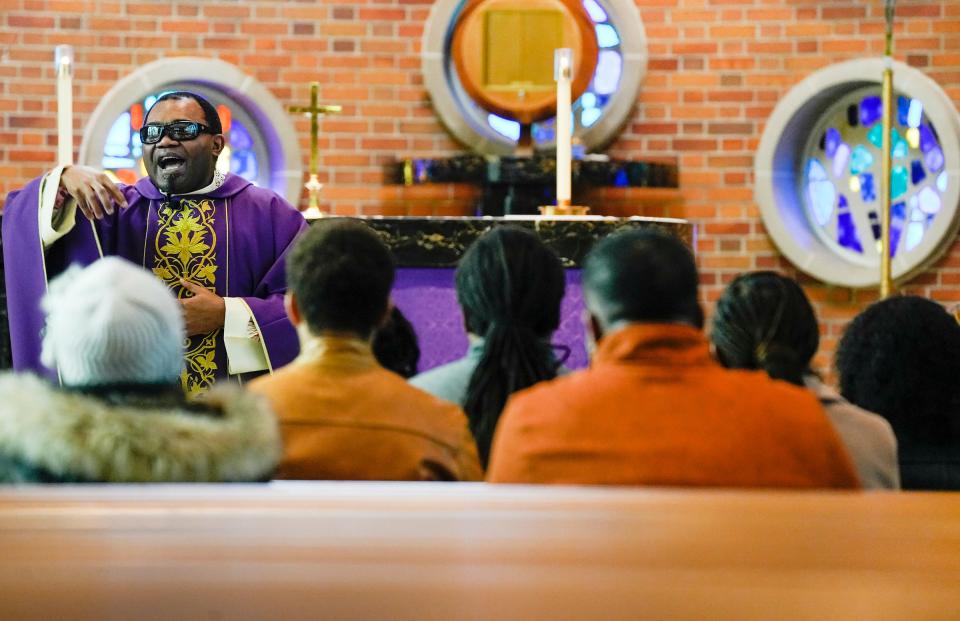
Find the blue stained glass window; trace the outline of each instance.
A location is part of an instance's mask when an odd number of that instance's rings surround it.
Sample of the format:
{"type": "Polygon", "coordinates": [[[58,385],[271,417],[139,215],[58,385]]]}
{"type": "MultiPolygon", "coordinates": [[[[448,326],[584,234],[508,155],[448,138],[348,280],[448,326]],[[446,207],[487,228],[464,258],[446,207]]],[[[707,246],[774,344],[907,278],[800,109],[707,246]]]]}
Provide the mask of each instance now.
{"type": "Polygon", "coordinates": [[[596,0],[584,0],[583,4],[589,15],[593,21],[598,23],[607,21],[608,17],[606,13],[596,0]]]}
{"type": "Polygon", "coordinates": [[[124,112],[116,119],[108,133],[104,150],[105,156],[122,157],[127,156],[131,154],[130,133],[130,112],[124,112]]]}
{"type": "Polygon", "coordinates": [[[492,113],[488,115],[488,122],[492,128],[502,135],[514,141],[519,140],[521,132],[521,126],[519,122],[501,117],[492,113]]]}
{"type": "Polygon", "coordinates": [[[881,230],[881,226],[878,212],[874,210],[870,210],[868,214],[869,221],[872,235],[875,241],[880,241],[882,233],[881,230]]]}
{"type": "Polygon", "coordinates": [[[874,164],[874,157],[870,150],[861,144],[856,146],[853,151],[850,162],[850,174],[856,175],[869,169],[874,164]]]}
{"type": "Polygon", "coordinates": [[[939,193],[931,187],[927,186],[922,189],[916,197],[919,210],[928,215],[934,215],[938,213],[942,206],[942,201],[939,193]]]}
{"type": "MultiPolygon", "coordinates": [[[[882,103],[877,87],[861,87],[839,98],[812,128],[812,132],[804,153],[802,193],[810,224],[824,240],[839,249],[868,258],[876,258],[879,252],[880,229],[879,198],[885,189],[878,171],[883,140],[882,103]]],[[[891,131],[891,154],[895,161],[891,179],[891,232],[894,251],[907,252],[922,246],[925,236],[942,210],[948,182],[944,152],[935,129],[931,124],[922,101],[898,93],[893,127],[891,131]]]]}
{"type": "Polygon", "coordinates": [[[833,161],[833,176],[837,178],[843,176],[851,151],[848,145],[842,142],[837,149],[835,157],[833,161]]]}
{"type": "Polygon", "coordinates": [[[822,226],[828,222],[833,213],[837,193],[833,182],[828,179],[825,170],[818,159],[809,159],[806,173],[809,197],[817,223],[822,226]]]}
{"type": "Polygon", "coordinates": [[[913,160],[911,163],[911,181],[913,185],[917,185],[927,177],[922,162],[919,160],[913,160]]]}
{"type": "Polygon", "coordinates": [[[908,173],[906,168],[902,166],[897,166],[892,169],[891,176],[891,198],[898,198],[907,192],[908,186],[908,173]]]}
{"type": "Polygon", "coordinates": [[[601,118],[603,111],[597,108],[590,108],[582,110],[581,114],[581,123],[583,127],[591,127],[601,118]]]}
{"type": "Polygon", "coordinates": [[[842,143],[842,137],[840,131],[833,127],[831,127],[826,130],[824,138],[824,149],[828,158],[833,158],[836,153],[837,149],[842,143]]]}
{"type": "Polygon", "coordinates": [[[611,94],[617,90],[622,72],[622,56],[617,52],[606,50],[599,52],[597,68],[593,82],[593,90],[600,94],[611,94]]]}
{"type": "Polygon", "coordinates": [[[865,202],[871,202],[876,200],[876,190],[874,182],[874,176],[869,173],[864,173],[860,175],[860,185],[861,199],[865,202]]]}
{"type": "Polygon", "coordinates": [[[857,232],[856,224],[850,212],[849,204],[845,196],[841,194],[839,197],[838,216],[837,231],[837,240],[840,245],[860,254],[864,251],[857,232]]]}
{"type": "Polygon", "coordinates": [[[897,98],[897,103],[898,121],[901,126],[908,126],[908,117],[910,106],[910,100],[902,95],[897,98]]]}
{"type": "Polygon", "coordinates": [[[598,44],[602,48],[608,48],[615,47],[620,44],[620,38],[615,28],[609,24],[599,24],[595,26],[598,44]]]}
{"type": "Polygon", "coordinates": [[[938,144],[924,154],[924,160],[929,170],[933,173],[939,172],[944,167],[945,159],[941,148],[938,144]]]}
{"type": "Polygon", "coordinates": [[[907,118],[907,125],[912,128],[916,128],[920,125],[923,113],[923,103],[916,99],[910,100],[907,118]]]}
{"type": "Polygon", "coordinates": [[[896,257],[898,246],[900,238],[906,223],[906,206],[904,202],[896,202],[891,207],[890,236],[890,251],[891,257],[896,257]]]}
{"type": "Polygon", "coordinates": [[[882,116],[882,99],[877,96],[868,96],[863,99],[860,104],[860,123],[864,126],[868,127],[880,120],[882,116]]]}

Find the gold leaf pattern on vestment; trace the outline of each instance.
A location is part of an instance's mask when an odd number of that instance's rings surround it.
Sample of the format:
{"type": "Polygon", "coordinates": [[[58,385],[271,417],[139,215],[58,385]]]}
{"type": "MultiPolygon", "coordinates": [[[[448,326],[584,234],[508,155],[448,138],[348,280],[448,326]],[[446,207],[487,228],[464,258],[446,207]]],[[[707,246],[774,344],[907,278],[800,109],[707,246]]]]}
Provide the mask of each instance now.
{"type": "MultiPolygon", "coordinates": [[[[215,207],[211,199],[202,199],[197,201],[182,200],[176,210],[163,203],[158,210],[158,230],[156,234],[153,272],[181,299],[191,296],[180,284],[181,278],[215,291],[217,265],[215,259],[217,240],[214,224],[215,207]]],[[[191,394],[199,393],[212,386],[217,368],[215,360],[218,338],[222,328],[210,333],[187,338],[185,342],[185,367],[181,375],[181,383],[185,391],[191,394]]]]}

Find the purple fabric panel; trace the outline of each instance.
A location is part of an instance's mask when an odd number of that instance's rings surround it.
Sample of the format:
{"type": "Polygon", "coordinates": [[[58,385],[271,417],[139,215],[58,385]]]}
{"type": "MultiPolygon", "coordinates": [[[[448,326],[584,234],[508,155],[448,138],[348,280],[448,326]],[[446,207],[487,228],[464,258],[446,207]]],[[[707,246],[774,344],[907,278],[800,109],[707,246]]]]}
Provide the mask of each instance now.
{"type": "Polygon", "coordinates": [[[9,195],[4,209],[2,229],[8,312],[13,367],[17,370],[40,369],[40,334],[44,321],[38,302],[47,289],[43,268],[43,255],[39,239],[38,215],[39,187],[42,180],[38,178],[29,183],[24,189],[9,195]]]}
{"type": "MultiPolygon", "coordinates": [[[[463,324],[462,314],[456,300],[453,268],[399,268],[393,292],[393,301],[413,325],[418,336],[421,355],[418,367],[421,372],[457,359],[466,353],[468,343],[463,324]]],[[[585,343],[585,329],[581,318],[584,306],[580,278],[580,270],[571,269],[566,271],[566,292],[562,303],[561,324],[551,341],[570,347],[571,353],[565,364],[568,368],[582,368],[588,365],[585,343]]]]}

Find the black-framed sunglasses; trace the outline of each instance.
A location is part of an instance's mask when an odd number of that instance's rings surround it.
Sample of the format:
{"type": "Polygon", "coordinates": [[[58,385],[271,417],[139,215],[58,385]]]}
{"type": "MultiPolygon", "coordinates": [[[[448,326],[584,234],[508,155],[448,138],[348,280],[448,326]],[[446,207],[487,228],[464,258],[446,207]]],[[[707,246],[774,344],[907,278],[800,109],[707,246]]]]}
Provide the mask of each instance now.
{"type": "Polygon", "coordinates": [[[174,121],[166,124],[158,124],[153,123],[142,126],[139,132],[142,144],[155,144],[159,142],[165,134],[175,141],[187,141],[195,139],[203,132],[212,133],[208,127],[200,123],[191,121],[174,121]]]}

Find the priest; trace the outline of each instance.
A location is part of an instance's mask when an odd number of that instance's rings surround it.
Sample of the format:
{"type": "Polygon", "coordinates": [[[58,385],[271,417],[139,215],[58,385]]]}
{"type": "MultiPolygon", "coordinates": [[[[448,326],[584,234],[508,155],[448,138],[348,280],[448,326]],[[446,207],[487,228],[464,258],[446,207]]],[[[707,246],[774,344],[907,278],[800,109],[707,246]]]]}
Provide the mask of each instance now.
{"type": "Polygon", "coordinates": [[[308,226],[301,214],[274,192],[257,186],[236,175],[218,172],[215,163],[225,144],[218,112],[206,99],[194,93],[179,91],[162,95],[146,114],[140,133],[147,176],[133,185],[115,185],[104,172],[84,166],[59,167],[9,195],[4,211],[2,233],[10,332],[14,369],[30,370],[56,378],[56,369],[45,369],[39,361],[43,320],[39,304],[50,279],[73,263],[86,265],[105,255],[119,255],[150,270],[178,295],[186,326],[185,361],[181,382],[188,392],[204,391],[218,378],[270,371],[291,361],[299,351],[297,337],[283,310],[284,258],[297,235],[308,226]]]}

